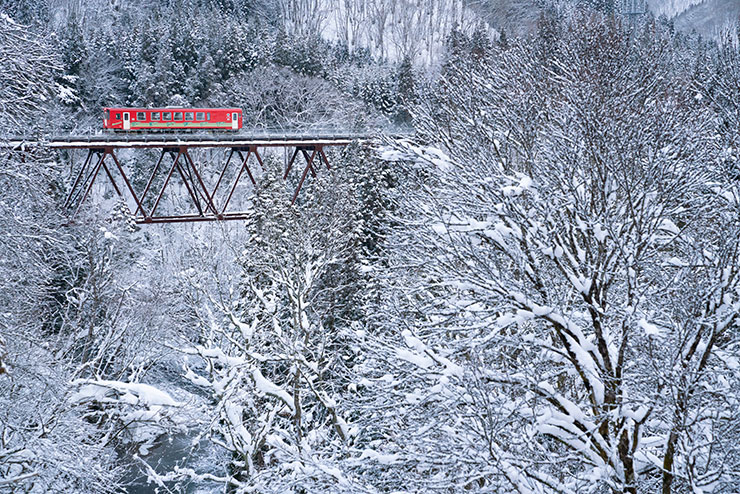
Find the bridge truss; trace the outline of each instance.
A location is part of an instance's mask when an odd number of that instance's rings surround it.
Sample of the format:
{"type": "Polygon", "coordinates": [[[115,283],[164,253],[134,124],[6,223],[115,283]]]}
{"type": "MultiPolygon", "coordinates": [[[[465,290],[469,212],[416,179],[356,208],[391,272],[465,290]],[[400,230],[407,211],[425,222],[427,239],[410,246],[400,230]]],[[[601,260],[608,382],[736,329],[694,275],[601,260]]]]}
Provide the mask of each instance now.
{"type": "MultiPolygon", "coordinates": [[[[259,151],[268,148],[282,148],[290,152],[282,178],[287,179],[292,169],[303,160],[303,169],[290,203],[295,203],[309,173],[315,178],[323,166],[332,170],[324,148],[345,146],[361,136],[336,136],[302,137],[285,136],[268,138],[240,136],[216,137],[105,136],[53,139],[48,144],[49,148],[68,151],[81,150],[85,158],[79,167],[64,205],[76,216],[98,181],[107,179],[118,197],[128,204],[133,203],[132,214],[136,223],[171,223],[247,219],[248,211],[234,209],[232,200],[238,186],[248,180],[256,187],[255,175],[250,167],[257,165],[264,170],[263,154],[259,151]],[[146,185],[137,192],[129,175],[119,159],[119,153],[124,150],[148,150],[157,150],[158,158],[151,169],[146,185]],[[186,199],[193,212],[181,213],[162,213],[162,199],[175,182],[179,182],[187,192],[186,199]],[[221,163],[206,163],[193,159],[192,150],[212,148],[224,150],[225,160],[221,163]],[[206,176],[205,168],[218,170],[217,174],[211,173],[210,181],[206,176]]],[[[153,153],[138,153],[150,157],[153,153]]]]}

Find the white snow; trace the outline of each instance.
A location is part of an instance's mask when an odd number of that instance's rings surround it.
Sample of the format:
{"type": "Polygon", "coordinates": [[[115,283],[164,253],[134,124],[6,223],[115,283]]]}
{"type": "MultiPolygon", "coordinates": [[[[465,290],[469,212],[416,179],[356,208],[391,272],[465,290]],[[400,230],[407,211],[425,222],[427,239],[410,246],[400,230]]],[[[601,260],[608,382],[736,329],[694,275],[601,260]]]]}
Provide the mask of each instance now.
{"type": "Polygon", "coordinates": [[[411,363],[425,370],[430,368],[434,365],[434,361],[427,356],[418,354],[404,349],[396,349],[397,356],[401,359],[411,363]]]}
{"type": "Polygon", "coordinates": [[[256,388],[265,394],[279,398],[285,405],[289,407],[292,413],[295,413],[295,409],[291,395],[281,388],[263,376],[260,370],[255,368],[252,372],[252,376],[256,388]]]}
{"type": "Polygon", "coordinates": [[[439,235],[443,235],[447,233],[447,229],[445,225],[441,223],[436,223],[431,226],[432,230],[439,235]]]}
{"type": "Polygon", "coordinates": [[[655,325],[648,322],[644,317],[638,321],[638,325],[643,329],[648,336],[662,336],[662,330],[655,325]]]}
{"type": "Polygon", "coordinates": [[[374,450],[370,449],[365,449],[359,459],[370,459],[384,465],[391,465],[397,462],[400,457],[398,454],[388,454],[380,453],[374,450]]]}
{"type": "Polygon", "coordinates": [[[661,230],[677,235],[680,233],[680,230],[676,224],[671,220],[665,217],[661,222],[658,228],[661,230]]]}
{"type": "Polygon", "coordinates": [[[598,242],[603,243],[607,236],[608,232],[607,230],[603,229],[601,225],[597,222],[594,226],[594,234],[598,242]]]}
{"type": "Polygon", "coordinates": [[[129,383],[118,381],[81,379],[72,382],[71,384],[81,386],[78,392],[74,393],[70,399],[73,402],[78,403],[91,400],[101,401],[110,394],[115,392],[120,393],[125,401],[131,404],[136,404],[164,406],[180,406],[170,395],[165,392],[158,389],[153,386],[141,383],[129,383]]]}

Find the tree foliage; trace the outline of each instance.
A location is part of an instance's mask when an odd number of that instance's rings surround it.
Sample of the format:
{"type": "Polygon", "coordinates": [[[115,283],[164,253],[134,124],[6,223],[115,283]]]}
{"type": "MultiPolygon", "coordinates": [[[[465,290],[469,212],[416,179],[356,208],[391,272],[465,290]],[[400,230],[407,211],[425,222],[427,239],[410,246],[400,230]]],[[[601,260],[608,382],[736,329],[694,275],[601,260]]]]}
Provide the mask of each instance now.
{"type": "MultiPolygon", "coordinates": [[[[419,449],[426,442],[460,446],[425,460],[450,475],[448,455],[467,459],[464,477],[482,487],[506,484],[520,492],[665,492],[708,489],[731,490],[738,482],[733,466],[738,451],[725,438],[735,433],[736,399],[725,400],[738,388],[734,375],[738,309],[739,232],[737,186],[721,166],[723,151],[716,143],[721,114],[697,102],[696,84],[674,58],[667,32],[651,30],[635,37],[612,18],[568,14],[560,20],[546,20],[560,34],[546,38],[546,53],[536,43],[520,42],[494,54],[484,63],[472,64],[470,73],[448,70],[440,84],[439,99],[421,111],[418,124],[425,138],[444,147],[405,147],[391,159],[411,158],[408,174],[417,181],[417,193],[404,192],[402,203],[413,220],[399,235],[400,265],[418,275],[401,277],[400,293],[411,294],[398,323],[411,325],[406,336],[452,359],[465,370],[455,373],[445,363],[436,389],[434,376],[419,374],[420,401],[441,401],[430,413],[438,423],[431,431],[421,426],[419,449]]],[[[433,362],[417,361],[422,370],[430,371],[433,362]]]]}

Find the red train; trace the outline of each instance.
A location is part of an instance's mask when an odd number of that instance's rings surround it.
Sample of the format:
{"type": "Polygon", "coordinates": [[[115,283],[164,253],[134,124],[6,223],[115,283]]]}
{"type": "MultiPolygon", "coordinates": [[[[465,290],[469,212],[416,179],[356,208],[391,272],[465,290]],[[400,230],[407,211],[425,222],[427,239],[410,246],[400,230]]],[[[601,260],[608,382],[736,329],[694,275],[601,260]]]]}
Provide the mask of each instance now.
{"type": "Polygon", "coordinates": [[[173,130],[224,130],[235,131],[242,128],[242,110],[235,108],[119,108],[105,107],[104,112],[104,119],[103,128],[124,131],[173,130]]]}

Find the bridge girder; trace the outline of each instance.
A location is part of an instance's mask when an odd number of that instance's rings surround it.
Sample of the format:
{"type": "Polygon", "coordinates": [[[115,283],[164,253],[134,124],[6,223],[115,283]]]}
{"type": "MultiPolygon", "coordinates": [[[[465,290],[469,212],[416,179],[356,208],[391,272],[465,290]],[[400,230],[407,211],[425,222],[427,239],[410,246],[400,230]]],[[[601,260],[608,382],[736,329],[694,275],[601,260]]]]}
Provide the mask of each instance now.
{"type": "Polygon", "coordinates": [[[348,139],[328,139],[295,141],[291,140],[265,142],[244,140],[192,142],[173,139],[163,139],[159,142],[147,141],[130,141],[89,142],[75,140],[51,142],[49,148],[72,150],[87,150],[86,157],[77,174],[64,205],[76,216],[89,196],[102,170],[107,177],[118,197],[128,204],[127,199],[132,200],[136,209],[131,214],[137,223],[148,224],[234,220],[242,220],[248,217],[249,211],[234,211],[228,210],[235,192],[245,173],[254,187],[258,184],[249,164],[251,156],[263,170],[264,164],[259,147],[294,149],[282,176],[286,180],[299,155],[303,156],[305,165],[291,200],[291,204],[295,204],[309,172],[315,178],[318,172],[317,165],[325,164],[329,171],[331,167],[324,148],[330,146],[346,146],[352,141],[348,139]],[[160,149],[159,157],[141,194],[137,194],[117,155],[121,149],[160,149]],[[190,150],[204,148],[229,148],[227,157],[213,186],[209,187],[203,177],[202,170],[191,155],[190,150]],[[165,193],[176,174],[186,190],[191,205],[196,209],[198,213],[158,214],[158,209],[165,193]],[[231,181],[224,180],[234,160],[238,167],[231,181]],[[166,162],[164,181],[155,187],[156,180],[166,162]],[[114,177],[114,171],[123,182],[120,186],[114,177]],[[154,202],[148,207],[146,200],[155,196],[154,202]]]}

